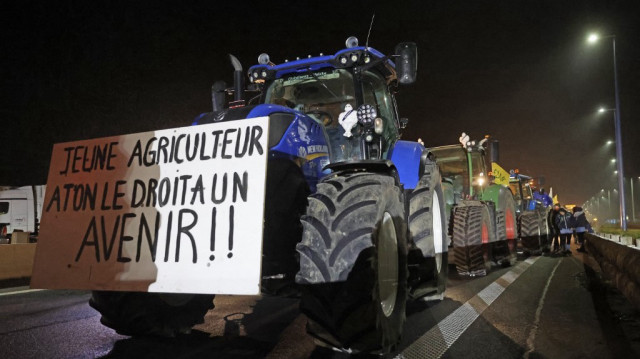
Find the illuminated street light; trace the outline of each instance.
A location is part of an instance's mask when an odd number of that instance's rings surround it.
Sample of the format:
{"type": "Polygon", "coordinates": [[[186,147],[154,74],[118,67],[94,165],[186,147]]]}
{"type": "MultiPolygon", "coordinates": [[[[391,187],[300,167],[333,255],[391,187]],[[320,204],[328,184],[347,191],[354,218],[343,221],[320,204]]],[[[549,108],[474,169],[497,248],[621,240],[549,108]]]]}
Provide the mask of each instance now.
{"type": "Polygon", "coordinates": [[[615,163],[616,161],[615,157],[614,159],[613,157],[611,160],[612,163],[615,163]]]}
{"type": "Polygon", "coordinates": [[[610,145],[614,142],[611,140],[607,140],[606,144],[609,145],[610,145]]]}
{"type": "Polygon", "coordinates": [[[617,173],[620,198],[620,218],[621,228],[623,231],[627,231],[626,209],[625,198],[624,177],[621,132],[621,118],[619,92],[617,74],[616,48],[615,35],[609,35],[601,37],[597,34],[593,33],[588,36],[587,40],[590,44],[594,44],[601,38],[612,38],[613,58],[614,80],[615,102],[614,120],[615,126],[615,137],[617,165],[617,173]]]}

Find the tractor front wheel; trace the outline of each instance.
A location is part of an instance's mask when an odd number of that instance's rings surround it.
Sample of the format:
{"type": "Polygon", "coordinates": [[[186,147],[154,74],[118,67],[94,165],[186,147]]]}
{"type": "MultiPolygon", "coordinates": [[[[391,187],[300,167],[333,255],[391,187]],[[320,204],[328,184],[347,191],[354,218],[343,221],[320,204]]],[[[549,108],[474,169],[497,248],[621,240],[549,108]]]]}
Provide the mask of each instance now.
{"type": "Polygon", "coordinates": [[[462,275],[477,276],[485,276],[491,267],[491,248],[490,243],[496,241],[492,239],[493,229],[489,209],[484,205],[479,203],[477,204],[467,204],[456,207],[453,220],[453,242],[454,260],[458,273],[462,275]]]}
{"type": "Polygon", "coordinates": [[[417,267],[418,274],[414,276],[420,279],[418,283],[412,283],[411,297],[415,299],[421,297],[427,300],[438,300],[443,298],[448,275],[447,230],[444,200],[440,174],[438,168],[435,163],[428,166],[416,187],[411,193],[409,198],[409,228],[411,244],[419,250],[419,254],[412,258],[410,265],[417,267]]]}
{"type": "Polygon", "coordinates": [[[368,173],[355,173],[328,177],[319,183],[317,192],[309,198],[307,213],[302,219],[304,229],[302,241],[297,247],[300,257],[300,270],[296,279],[302,290],[300,309],[309,319],[308,332],[324,345],[356,352],[387,352],[399,342],[404,322],[407,293],[407,257],[406,238],[407,228],[404,211],[404,196],[401,189],[390,176],[368,173]]]}
{"type": "Polygon", "coordinates": [[[520,239],[524,252],[528,254],[533,253],[541,253],[541,233],[539,215],[533,211],[528,211],[522,213],[519,219],[520,225],[520,239]]]}

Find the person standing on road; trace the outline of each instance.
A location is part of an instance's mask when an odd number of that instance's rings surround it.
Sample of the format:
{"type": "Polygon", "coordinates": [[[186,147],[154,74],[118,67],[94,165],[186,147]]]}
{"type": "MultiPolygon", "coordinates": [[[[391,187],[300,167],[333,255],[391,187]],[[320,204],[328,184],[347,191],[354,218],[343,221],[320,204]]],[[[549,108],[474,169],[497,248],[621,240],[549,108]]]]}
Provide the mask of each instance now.
{"type": "Polygon", "coordinates": [[[555,204],[553,208],[549,213],[549,227],[551,231],[552,241],[552,250],[554,253],[561,249],[559,248],[560,234],[560,230],[556,221],[560,208],[559,204],[555,204]]]}
{"type": "Polygon", "coordinates": [[[590,225],[586,218],[586,216],[582,208],[577,206],[573,208],[573,226],[577,236],[576,243],[580,247],[576,250],[582,252],[586,252],[584,247],[585,237],[585,233],[590,227],[590,225]]]}
{"type": "Polygon", "coordinates": [[[565,255],[571,254],[570,247],[570,241],[571,235],[573,231],[572,224],[572,216],[567,210],[563,208],[559,208],[558,213],[555,218],[555,222],[558,229],[560,241],[560,252],[565,255]]]}

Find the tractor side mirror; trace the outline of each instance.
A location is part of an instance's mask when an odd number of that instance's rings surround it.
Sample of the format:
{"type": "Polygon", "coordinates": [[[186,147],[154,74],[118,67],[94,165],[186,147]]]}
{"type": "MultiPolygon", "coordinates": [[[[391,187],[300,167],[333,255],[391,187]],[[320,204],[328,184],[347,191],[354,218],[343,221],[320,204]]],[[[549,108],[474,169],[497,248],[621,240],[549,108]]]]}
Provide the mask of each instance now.
{"type": "Polygon", "coordinates": [[[400,129],[402,129],[406,128],[409,122],[409,119],[407,118],[400,118],[399,123],[400,121],[400,129]]]}
{"type": "Polygon", "coordinates": [[[397,45],[395,49],[395,53],[397,57],[395,62],[398,82],[402,84],[411,84],[416,81],[417,73],[417,47],[415,43],[411,42],[404,42],[397,45]]]}
{"type": "Polygon", "coordinates": [[[223,81],[216,81],[212,86],[211,92],[213,112],[221,112],[224,108],[225,97],[226,83],[223,81]]]}

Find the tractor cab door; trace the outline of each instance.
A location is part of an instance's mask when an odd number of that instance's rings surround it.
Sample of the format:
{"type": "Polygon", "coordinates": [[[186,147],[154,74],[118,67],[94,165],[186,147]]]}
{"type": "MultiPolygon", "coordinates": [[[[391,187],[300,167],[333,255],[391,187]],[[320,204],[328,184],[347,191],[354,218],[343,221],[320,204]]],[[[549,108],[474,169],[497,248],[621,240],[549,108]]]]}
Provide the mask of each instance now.
{"type": "Polygon", "coordinates": [[[483,154],[477,151],[473,151],[468,153],[469,159],[472,189],[472,195],[479,197],[481,197],[488,182],[487,177],[486,165],[483,154]]]}

